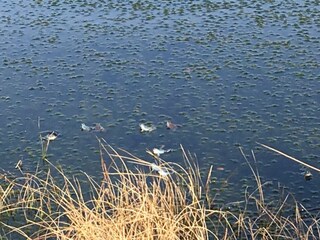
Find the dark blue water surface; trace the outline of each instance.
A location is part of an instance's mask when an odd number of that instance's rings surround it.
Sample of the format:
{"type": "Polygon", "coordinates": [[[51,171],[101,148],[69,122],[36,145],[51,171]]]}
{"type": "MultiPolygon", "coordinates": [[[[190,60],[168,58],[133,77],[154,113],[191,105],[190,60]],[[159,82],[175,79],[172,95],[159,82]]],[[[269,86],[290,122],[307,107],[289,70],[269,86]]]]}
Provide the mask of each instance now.
{"type": "MultiPolygon", "coordinates": [[[[306,182],[303,176],[304,169],[294,162],[259,147],[256,142],[264,143],[320,168],[320,63],[320,10],[319,1],[183,1],[179,2],[161,1],[47,1],[13,0],[0,2],[0,67],[0,150],[1,168],[16,173],[14,166],[19,159],[23,160],[25,170],[33,170],[41,157],[40,131],[57,129],[61,134],[49,147],[49,160],[73,172],[83,170],[98,177],[100,170],[99,147],[95,135],[102,137],[113,146],[123,148],[136,155],[151,161],[145,150],[164,145],[168,148],[179,149],[180,145],[196,155],[202,169],[207,170],[211,164],[226,170],[213,172],[217,182],[227,180],[230,188],[244,189],[249,185],[255,186],[250,172],[239,150],[240,145],[249,157],[253,149],[263,181],[271,181],[273,186],[284,185],[306,204],[319,204],[319,175],[315,171],[312,181],[306,182]],[[80,131],[81,122],[89,125],[100,122],[107,132],[94,134],[80,131]],[[157,126],[157,130],[148,134],[140,134],[139,123],[152,123],[157,126]],[[168,119],[183,126],[175,131],[166,130],[165,124],[168,119]]],[[[177,151],[162,157],[168,161],[182,162],[181,152],[177,151]]]]}

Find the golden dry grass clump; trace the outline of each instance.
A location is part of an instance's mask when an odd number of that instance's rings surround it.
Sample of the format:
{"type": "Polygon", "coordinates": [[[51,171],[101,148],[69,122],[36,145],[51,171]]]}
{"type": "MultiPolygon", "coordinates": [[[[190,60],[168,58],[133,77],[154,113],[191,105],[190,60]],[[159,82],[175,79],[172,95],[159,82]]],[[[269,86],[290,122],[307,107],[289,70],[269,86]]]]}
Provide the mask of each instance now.
{"type": "Polygon", "coordinates": [[[279,200],[266,201],[262,183],[258,171],[252,167],[245,154],[241,151],[251,170],[255,179],[257,187],[252,193],[246,193],[244,200],[233,204],[239,207],[231,209],[220,209],[214,202],[210,188],[212,167],[207,172],[203,182],[199,168],[194,158],[182,148],[182,153],[185,164],[184,168],[178,164],[165,162],[157,156],[153,155],[155,162],[149,162],[141,159],[124,150],[117,151],[101,139],[100,142],[102,176],[97,180],[85,174],[77,178],[73,177],[69,178],[62,170],[54,166],[44,157],[47,166],[46,170],[38,171],[33,174],[21,172],[23,176],[10,179],[6,178],[6,187],[1,187],[1,223],[10,239],[41,239],[109,240],[141,240],[145,239],[159,240],[184,239],[188,240],[227,239],[320,239],[320,229],[319,218],[310,213],[288,195],[279,200]],[[4,221],[3,215],[9,213],[10,220],[4,221]]]}
{"type": "Polygon", "coordinates": [[[104,142],[101,145],[101,158],[103,177],[98,181],[84,173],[85,178],[74,178],[70,180],[62,170],[57,168],[45,159],[50,167],[45,172],[39,171],[35,174],[26,174],[11,181],[11,185],[20,192],[18,198],[10,204],[7,204],[3,211],[13,211],[25,220],[19,225],[2,223],[13,232],[17,233],[27,239],[104,239],[120,240],[129,239],[209,239],[209,233],[206,220],[215,211],[206,209],[205,204],[202,200],[202,186],[199,173],[187,158],[188,170],[184,169],[180,165],[164,163],[160,158],[157,159],[158,163],[149,163],[122,150],[123,156],[104,142]],[[151,169],[155,166],[164,170],[166,174],[161,175],[151,169]],[[104,159],[105,154],[108,158],[104,159]]]}

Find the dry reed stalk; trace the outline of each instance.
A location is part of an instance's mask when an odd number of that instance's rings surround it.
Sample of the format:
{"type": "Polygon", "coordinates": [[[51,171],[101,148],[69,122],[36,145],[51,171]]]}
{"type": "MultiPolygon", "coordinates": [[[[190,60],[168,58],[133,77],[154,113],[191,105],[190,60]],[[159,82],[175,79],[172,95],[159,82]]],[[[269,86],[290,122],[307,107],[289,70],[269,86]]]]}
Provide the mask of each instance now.
{"type": "MultiPolygon", "coordinates": [[[[15,188],[20,189],[19,199],[15,206],[15,210],[23,211],[26,223],[21,227],[5,225],[13,231],[27,239],[45,239],[51,237],[59,239],[168,239],[209,239],[210,232],[207,227],[206,221],[210,215],[219,213],[206,208],[199,189],[200,179],[198,170],[186,170],[178,164],[171,164],[178,170],[166,177],[144,171],[142,165],[148,162],[129,154],[123,150],[121,155],[114,149],[103,141],[100,142],[103,177],[99,183],[84,173],[90,191],[84,190],[78,179],[68,179],[64,172],[53,165],[44,157],[43,160],[48,162],[51,168],[44,176],[40,172],[36,174],[26,174],[14,181],[15,188]],[[127,164],[136,164],[136,169],[131,170],[127,164]],[[107,154],[109,163],[106,165],[103,154],[107,154]],[[28,234],[29,229],[33,230],[33,234],[28,234]]],[[[161,161],[165,166],[171,165],[161,161]]]]}
{"type": "MultiPolygon", "coordinates": [[[[295,217],[283,215],[289,199],[288,195],[275,206],[273,202],[268,202],[263,190],[264,184],[261,179],[257,168],[252,167],[251,163],[242,150],[240,150],[253,174],[257,187],[252,193],[247,194],[242,207],[234,211],[215,209],[210,197],[210,179],[213,171],[210,167],[206,180],[202,181],[199,167],[191,154],[182,149],[185,167],[176,163],[166,162],[158,156],[155,160],[160,167],[165,167],[171,170],[171,174],[163,176],[151,171],[152,162],[141,159],[124,150],[117,151],[103,140],[99,138],[102,173],[101,180],[96,180],[84,173],[85,183],[75,178],[70,178],[60,169],[54,166],[45,158],[50,167],[47,171],[40,171],[38,167],[35,174],[26,174],[9,182],[9,186],[0,199],[5,203],[2,212],[19,212],[25,221],[21,226],[2,223],[2,225],[26,239],[39,240],[51,238],[65,240],[73,239],[78,240],[95,239],[100,240],[115,240],[184,239],[188,240],[223,239],[319,239],[320,233],[319,220],[311,216],[307,223],[300,212],[300,207],[296,206],[295,217]],[[18,198],[13,203],[8,196],[8,192],[14,189],[19,192],[18,198]]],[[[256,162],[253,152],[251,152],[255,164],[256,162]]]]}
{"type": "Polygon", "coordinates": [[[314,170],[318,172],[320,172],[320,169],[313,166],[304,162],[293,157],[278,150],[269,146],[259,143],[258,144],[268,149],[281,155],[286,157],[287,158],[296,162],[306,167],[314,170]]]}
{"type": "MultiPolygon", "coordinates": [[[[289,193],[283,200],[279,200],[277,206],[274,207],[275,202],[269,202],[267,205],[263,189],[264,183],[262,183],[258,170],[254,169],[246,156],[240,148],[240,150],[253,174],[258,188],[246,198],[245,203],[244,211],[241,211],[238,216],[233,215],[237,221],[238,229],[237,236],[245,236],[245,239],[320,239],[319,225],[320,227],[319,219],[316,217],[310,217],[308,224],[301,215],[299,206],[293,197],[293,202],[295,205],[295,211],[293,215],[284,214],[285,208],[293,204],[288,204],[290,195],[289,193]],[[252,209],[251,211],[245,206],[249,206],[251,201],[255,202],[256,208],[252,217],[252,209]],[[253,194],[258,191],[258,198],[253,194]]],[[[251,152],[254,163],[256,163],[255,154],[251,152]]]]}

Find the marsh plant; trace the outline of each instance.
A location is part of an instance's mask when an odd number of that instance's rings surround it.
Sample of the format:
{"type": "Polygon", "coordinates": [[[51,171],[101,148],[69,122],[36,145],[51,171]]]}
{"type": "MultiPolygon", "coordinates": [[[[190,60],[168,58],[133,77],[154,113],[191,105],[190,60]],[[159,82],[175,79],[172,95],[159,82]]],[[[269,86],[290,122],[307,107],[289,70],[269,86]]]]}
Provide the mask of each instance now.
{"type": "Polygon", "coordinates": [[[1,221],[6,237],[11,238],[15,236],[25,239],[114,239],[191,239],[319,239],[320,233],[318,220],[304,209],[303,217],[301,213],[302,206],[291,199],[289,194],[279,201],[270,201],[266,202],[263,190],[264,183],[262,183],[259,174],[243,153],[244,158],[248,163],[256,180],[257,186],[256,190],[251,193],[246,193],[243,201],[239,201],[239,206],[235,209],[219,208],[214,202],[214,194],[211,189],[211,176],[214,172],[214,167],[210,168],[205,176],[201,175],[195,157],[181,148],[184,162],[183,166],[176,163],[165,162],[156,155],[153,163],[143,160],[122,149],[116,150],[103,140],[99,139],[102,173],[100,178],[94,178],[84,173],[79,177],[68,177],[63,170],[57,167],[44,158],[47,167],[41,171],[38,167],[35,173],[26,173],[21,170],[21,177],[5,178],[6,186],[1,188],[1,221]],[[154,167],[170,169],[170,174],[164,174],[154,171],[154,167]],[[20,221],[6,220],[2,217],[6,214],[11,217],[20,221]],[[291,214],[287,214],[288,210],[292,210],[291,214]]]}

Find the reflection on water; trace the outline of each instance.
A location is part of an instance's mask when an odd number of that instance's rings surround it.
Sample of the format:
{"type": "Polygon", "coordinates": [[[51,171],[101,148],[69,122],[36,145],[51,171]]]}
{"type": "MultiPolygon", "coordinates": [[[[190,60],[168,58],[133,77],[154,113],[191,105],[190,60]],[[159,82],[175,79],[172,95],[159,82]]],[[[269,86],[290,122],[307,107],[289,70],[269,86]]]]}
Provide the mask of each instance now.
{"type": "MultiPolygon", "coordinates": [[[[98,144],[95,135],[102,137],[109,143],[151,160],[144,150],[162,147],[178,149],[181,144],[196,155],[203,169],[207,169],[210,164],[225,171],[216,171],[216,179],[228,180],[230,186],[239,182],[244,189],[252,179],[248,168],[238,149],[239,145],[249,153],[252,148],[256,155],[261,175],[267,180],[281,183],[297,194],[298,199],[319,203],[319,193],[313,190],[320,182],[316,174],[310,183],[304,180],[304,169],[289,160],[262,149],[255,142],[262,142],[319,167],[320,128],[319,123],[320,82],[319,53],[319,5],[312,1],[289,2],[277,1],[258,2],[248,0],[231,2],[198,2],[173,4],[150,1],[131,3],[112,1],[105,3],[98,1],[50,1],[1,1],[0,38],[1,43],[0,102],[0,118],[2,125],[0,130],[1,168],[12,171],[18,159],[23,159],[25,168],[33,169],[42,155],[38,132],[55,130],[62,134],[50,147],[51,160],[74,170],[84,170],[96,176],[99,166],[98,144]],[[107,131],[93,132],[81,131],[81,123],[100,123],[107,131]],[[140,134],[139,123],[154,124],[157,130],[144,134],[140,134]],[[168,119],[182,126],[172,132],[165,127],[168,119]]],[[[181,153],[176,151],[163,157],[169,161],[181,161],[181,153]]]]}

